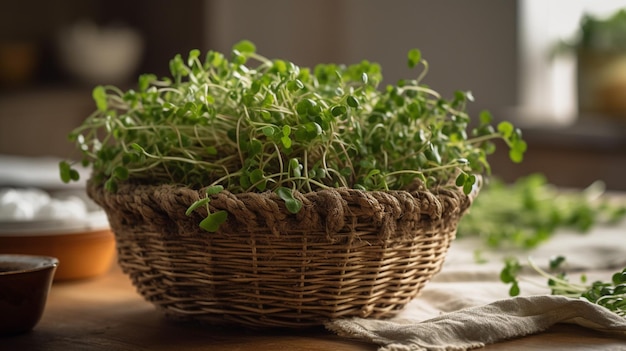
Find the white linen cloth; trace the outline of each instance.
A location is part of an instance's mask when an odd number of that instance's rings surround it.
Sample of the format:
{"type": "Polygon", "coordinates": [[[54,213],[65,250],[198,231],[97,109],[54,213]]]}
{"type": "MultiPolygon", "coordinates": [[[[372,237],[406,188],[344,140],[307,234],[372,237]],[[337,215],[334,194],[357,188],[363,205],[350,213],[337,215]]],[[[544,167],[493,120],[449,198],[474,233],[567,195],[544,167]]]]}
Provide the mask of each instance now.
{"type": "MultiPolygon", "coordinates": [[[[568,271],[588,274],[588,281],[600,280],[610,281],[612,273],[626,267],[626,220],[617,226],[601,226],[586,234],[559,231],[549,242],[530,252],[485,252],[483,256],[489,260],[487,264],[479,264],[474,261],[474,251],[479,243],[474,239],[459,239],[452,244],[441,272],[428,283],[417,298],[410,303],[397,316],[387,320],[379,320],[356,318],[335,320],[327,323],[326,327],[339,335],[374,343],[380,346],[379,351],[454,351],[469,350],[508,339],[538,333],[557,323],[571,323],[615,335],[626,343],[626,319],[615,314],[604,308],[583,300],[549,295],[546,279],[526,270],[521,275],[531,279],[519,281],[522,291],[521,296],[513,298],[508,297],[508,286],[499,281],[499,273],[503,266],[502,258],[508,255],[515,255],[524,264],[526,256],[532,256],[536,263],[545,267],[550,257],[556,255],[566,255],[568,271]]],[[[576,274],[570,276],[571,282],[578,282],[576,274]]]]}
{"type": "Polygon", "coordinates": [[[573,299],[560,296],[537,295],[528,297],[519,297],[501,300],[485,305],[478,306],[447,313],[425,321],[395,320],[352,319],[337,320],[327,324],[328,328],[340,335],[361,339],[382,345],[379,351],[458,351],[476,348],[500,341],[543,331],[557,323],[573,323],[599,331],[620,334],[626,337],[626,319],[594,304],[578,299],[573,299]]]}

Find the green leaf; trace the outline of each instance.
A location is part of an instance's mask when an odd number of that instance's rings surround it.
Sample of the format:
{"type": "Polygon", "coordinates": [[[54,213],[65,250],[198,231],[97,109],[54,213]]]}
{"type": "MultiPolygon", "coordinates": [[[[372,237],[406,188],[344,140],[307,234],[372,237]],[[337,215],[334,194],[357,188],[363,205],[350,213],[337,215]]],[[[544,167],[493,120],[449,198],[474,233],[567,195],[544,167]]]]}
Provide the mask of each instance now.
{"type": "Polygon", "coordinates": [[[472,174],[467,176],[463,185],[463,190],[466,195],[470,194],[476,181],[476,176],[472,174]]]}
{"type": "Polygon", "coordinates": [[[99,85],[94,88],[92,92],[92,96],[96,104],[98,110],[102,112],[106,112],[107,108],[108,108],[107,95],[104,87],[99,85]]]}
{"type": "Polygon", "coordinates": [[[260,112],[261,116],[264,121],[270,121],[272,117],[272,115],[269,111],[263,110],[261,111],[260,112]]]}
{"type": "Polygon", "coordinates": [[[225,188],[221,185],[215,185],[207,187],[205,191],[208,196],[215,195],[223,191],[224,189],[225,188]]]}
{"type": "Polygon", "coordinates": [[[288,125],[284,125],[282,129],[282,132],[283,136],[289,136],[291,133],[291,127],[288,125]]]}
{"type": "Polygon", "coordinates": [[[516,140],[513,144],[513,148],[518,151],[518,152],[523,153],[526,151],[527,151],[527,144],[525,141],[521,140],[516,140]]]}
{"type": "MultiPolygon", "coordinates": [[[[234,65],[239,66],[240,66],[246,63],[247,59],[247,58],[244,54],[237,50],[233,50],[232,53],[231,61],[234,65]]],[[[234,100],[236,100],[236,92],[231,92],[231,93],[230,97],[234,100]]],[[[232,74],[239,79],[240,75],[238,72],[234,72],[232,74]]]]}
{"type": "Polygon", "coordinates": [[[193,49],[189,52],[187,64],[188,66],[192,66],[193,65],[195,61],[200,55],[200,51],[197,49],[193,49]]]}
{"type": "Polygon", "coordinates": [[[251,54],[256,52],[256,47],[251,41],[247,40],[243,40],[236,43],[233,47],[233,49],[241,53],[246,54],[251,54]]]}
{"type": "Polygon", "coordinates": [[[469,176],[465,173],[460,173],[457,177],[455,181],[456,186],[460,187],[464,186],[465,183],[468,177],[469,176]]]}
{"type": "Polygon", "coordinates": [[[512,145],[510,150],[509,151],[509,156],[512,161],[516,163],[518,163],[522,162],[527,148],[527,145],[525,141],[521,140],[516,140],[512,145]]]}
{"type": "Polygon", "coordinates": [[[504,283],[517,283],[517,275],[521,267],[518,260],[514,257],[510,257],[505,259],[505,265],[500,273],[500,280],[504,283]]]}
{"type": "Polygon", "coordinates": [[[250,180],[253,182],[255,182],[259,181],[263,179],[263,171],[260,169],[255,169],[249,173],[250,180]]]}
{"type": "Polygon", "coordinates": [[[550,258],[549,265],[550,269],[553,270],[558,269],[566,260],[567,259],[563,256],[559,255],[560,256],[557,256],[550,258]]]}
{"type": "Polygon", "coordinates": [[[307,115],[309,110],[309,107],[314,105],[316,102],[310,99],[303,99],[296,104],[296,112],[300,115],[307,115]]]}
{"type": "Polygon", "coordinates": [[[510,139],[511,135],[512,135],[514,130],[514,126],[509,122],[507,121],[503,121],[498,124],[497,129],[505,138],[506,139],[510,139]]]}
{"type": "Polygon", "coordinates": [[[352,108],[358,108],[360,104],[357,98],[351,95],[346,98],[346,103],[352,108]]]}
{"type": "Polygon", "coordinates": [[[302,81],[298,79],[296,79],[289,82],[287,86],[289,91],[294,92],[303,89],[305,87],[302,81]]]}
{"type": "Polygon", "coordinates": [[[223,54],[213,51],[209,51],[206,56],[205,61],[208,65],[215,67],[219,66],[224,62],[224,58],[223,54]]]}
{"type": "Polygon", "coordinates": [[[209,214],[206,218],[201,221],[199,226],[203,229],[209,232],[215,232],[219,229],[220,225],[226,221],[228,214],[226,211],[220,210],[209,214]]]}
{"type": "Polygon", "coordinates": [[[626,267],[622,272],[618,272],[612,275],[612,282],[616,285],[626,283],[626,267]]]}
{"type": "Polygon", "coordinates": [[[104,184],[104,187],[106,191],[113,193],[117,192],[118,186],[118,185],[117,181],[113,178],[109,178],[104,184]]]}
{"type": "Polygon", "coordinates": [[[484,110],[480,112],[479,116],[480,124],[482,125],[486,125],[491,123],[493,119],[493,118],[490,112],[485,110],[484,110]]]}
{"type": "Polygon", "coordinates": [[[59,164],[59,168],[60,176],[61,180],[65,183],[69,183],[72,179],[71,174],[70,176],[71,167],[69,163],[65,161],[61,161],[59,164]]]}
{"type": "Polygon", "coordinates": [[[129,172],[127,168],[122,166],[118,166],[114,168],[113,173],[113,174],[117,179],[122,180],[127,180],[129,176],[129,172]]]}
{"type": "Polygon", "coordinates": [[[500,280],[504,283],[510,283],[515,281],[515,277],[511,274],[509,270],[504,269],[504,270],[501,271],[500,276],[500,280]]]}
{"type": "Polygon", "coordinates": [[[262,170],[260,169],[256,169],[251,172],[250,171],[249,177],[252,184],[256,184],[256,188],[260,191],[264,191],[266,188],[267,180],[266,180],[262,170]]]}
{"type": "Polygon", "coordinates": [[[275,134],[275,130],[273,126],[265,126],[262,130],[263,134],[268,137],[270,137],[274,135],[275,134]]]}
{"type": "Polygon", "coordinates": [[[268,92],[265,96],[262,103],[264,107],[270,107],[275,103],[276,99],[277,99],[275,94],[271,92],[268,92]]]}
{"type": "Polygon", "coordinates": [[[322,108],[319,103],[315,103],[310,105],[307,111],[307,115],[310,117],[316,117],[320,115],[322,110],[322,108]]]}
{"type": "Polygon", "coordinates": [[[292,169],[298,168],[300,165],[300,163],[298,159],[297,158],[293,158],[289,160],[289,167],[292,169]]]}
{"type": "Polygon", "coordinates": [[[337,117],[345,115],[347,113],[347,109],[345,106],[341,105],[336,105],[331,108],[331,114],[335,117],[337,117]]]}
{"type": "Polygon", "coordinates": [[[422,57],[421,52],[419,49],[411,49],[408,53],[408,66],[409,68],[413,68],[417,66],[420,62],[422,57]]]}
{"type": "Polygon", "coordinates": [[[285,203],[287,210],[291,213],[295,214],[300,211],[302,207],[302,203],[294,197],[292,190],[288,188],[284,187],[278,187],[275,192],[285,203]]]}
{"type": "Polygon", "coordinates": [[[297,213],[301,210],[302,206],[302,204],[299,200],[295,199],[291,200],[285,200],[285,204],[287,209],[290,213],[296,214],[297,213]]]}
{"type": "Polygon", "coordinates": [[[248,189],[252,184],[250,180],[249,175],[243,174],[239,177],[239,185],[244,189],[248,189]]]}
{"type": "Polygon", "coordinates": [[[132,143],[130,146],[136,151],[141,152],[141,153],[145,152],[143,148],[138,144],[136,143],[132,143]]]}
{"type": "Polygon", "coordinates": [[[78,181],[80,179],[80,175],[78,171],[74,169],[71,169],[70,172],[70,179],[73,181],[78,181]]]}
{"type": "Polygon", "coordinates": [[[280,60],[276,59],[278,60],[274,60],[274,67],[277,71],[281,73],[285,73],[287,70],[287,65],[285,61],[284,60],[280,60]]]}
{"type": "Polygon", "coordinates": [[[302,175],[301,171],[303,168],[303,166],[302,166],[297,158],[293,158],[289,160],[289,168],[292,172],[294,177],[301,177],[302,175]]]}
{"type": "Polygon", "coordinates": [[[442,159],[438,149],[435,145],[431,143],[424,152],[424,153],[428,160],[429,160],[436,163],[436,164],[440,164],[442,163],[442,159]]]}
{"type": "Polygon", "coordinates": [[[194,211],[198,208],[207,204],[210,202],[210,198],[205,197],[198,200],[188,207],[185,213],[188,216],[194,211]]]}
{"type": "Polygon", "coordinates": [[[260,154],[263,150],[263,144],[260,140],[256,139],[252,139],[248,145],[248,151],[250,156],[254,156],[260,154]]]}
{"type": "Polygon", "coordinates": [[[183,69],[184,65],[182,58],[180,54],[178,54],[174,56],[174,57],[170,62],[170,71],[173,77],[179,78],[183,75],[185,75],[184,68],[183,69]]]}
{"type": "Polygon", "coordinates": [[[287,136],[284,136],[280,139],[284,147],[288,149],[291,148],[292,144],[292,140],[287,136]]]}
{"type": "Polygon", "coordinates": [[[156,76],[152,74],[144,74],[139,77],[138,84],[138,89],[141,91],[146,91],[154,80],[156,80],[156,76]]]}

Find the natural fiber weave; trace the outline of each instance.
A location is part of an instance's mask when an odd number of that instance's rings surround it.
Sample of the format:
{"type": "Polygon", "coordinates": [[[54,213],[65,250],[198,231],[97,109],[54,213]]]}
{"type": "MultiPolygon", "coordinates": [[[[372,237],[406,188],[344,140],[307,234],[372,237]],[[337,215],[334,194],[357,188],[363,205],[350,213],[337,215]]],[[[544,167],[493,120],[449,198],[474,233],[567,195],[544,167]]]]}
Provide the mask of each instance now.
{"type": "Polygon", "coordinates": [[[346,189],[332,189],[297,195],[304,205],[299,214],[290,214],[279,197],[271,192],[235,194],[224,191],[210,198],[210,210],[228,210],[228,219],[216,233],[207,233],[197,226],[206,214],[201,212],[186,216],[185,211],[189,205],[203,196],[204,192],[182,187],[121,184],[116,193],[109,193],[89,182],[88,193],[107,212],[111,226],[116,235],[119,263],[143,297],[170,315],[216,324],[235,324],[256,327],[301,327],[319,325],[330,319],[353,316],[376,318],[390,317],[416,296],[429,279],[440,269],[460,218],[470,204],[470,198],[455,190],[370,192],[346,189]]]}

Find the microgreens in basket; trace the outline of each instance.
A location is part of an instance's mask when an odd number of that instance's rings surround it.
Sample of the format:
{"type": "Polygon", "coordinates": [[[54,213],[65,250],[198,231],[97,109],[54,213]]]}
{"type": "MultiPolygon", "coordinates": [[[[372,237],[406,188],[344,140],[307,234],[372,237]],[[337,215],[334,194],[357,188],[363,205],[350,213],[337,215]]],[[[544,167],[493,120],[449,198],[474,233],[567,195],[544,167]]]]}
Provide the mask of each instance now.
{"type": "MultiPolygon", "coordinates": [[[[233,193],[274,191],[284,200],[288,210],[295,214],[303,204],[293,195],[333,187],[345,187],[364,190],[412,190],[420,183],[430,189],[437,186],[460,186],[469,194],[479,174],[489,173],[488,155],[495,151],[495,139],[505,140],[512,161],[520,162],[526,149],[520,130],[505,120],[495,125],[490,114],[483,111],[472,130],[465,103],[473,100],[471,93],[458,91],[448,100],[421,82],[429,67],[417,48],[408,52],[408,66],[419,71],[415,79],[400,80],[396,85],[379,86],[382,80],[381,68],[378,64],[365,61],[352,65],[320,64],[311,69],[280,59],[271,60],[258,54],[253,42],[243,41],[234,45],[230,58],[211,50],[203,58],[198,50],[192,50],[185,59],[179,54],[170,61],[171,77],[160,78],[150,74],[140,76],[137,88],[123,91],[113,86],[98,86],[92,91],[97,110],[69,135],[82,153],[83,164],[93,166],[93,179],[114,193],[120,181],[155,184],[170,183],[206,190],[208,196],[189,206],[188,213],[209,204],[211,195],[225,190],[233,193]]],[[[209,217],[200,225],[213,232],[226,218],[226,213],[209,213],[209,217]]],[[[68,161],[60,164],[61,177],[64,181],[77,180],[78,174],[68,161]]]]}

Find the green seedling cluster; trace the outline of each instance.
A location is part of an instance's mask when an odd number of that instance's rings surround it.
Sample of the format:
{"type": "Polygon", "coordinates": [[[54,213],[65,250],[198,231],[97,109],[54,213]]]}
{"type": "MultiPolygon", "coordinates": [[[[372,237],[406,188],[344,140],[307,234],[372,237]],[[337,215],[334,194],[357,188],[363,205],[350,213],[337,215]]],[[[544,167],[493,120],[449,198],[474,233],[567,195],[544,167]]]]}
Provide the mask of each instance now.
{"type": "MultiPolygon", "coordinates": [[[[258,54],[253,43],[244,40],[234,46],[230,57],[212,50],[202,56],[199,50],[193,50],[185,57],[177,55],[170,62],[170,76],[160,78],[151,74],[141,75],[136,88],[124,91],[114,86],[98,86],[92,91],[97,110],[69,135],[80,151],[83,164],[93,168],[93,179],[114,193],[121,182],[152,184],[179,184],[198,189],[207,188],[207,198],[200,203],[209,207],[210,197],[217,189],[234,193],[274,191],[283,199],[291,212],[298,212],[302,205],[294,194],[335,187],[345,187],[370,191],[411,190],[422,184],[429,188],[440,186],[459,186],[469,193],[477,179],[476,175],[489,173],[488,155],[496,150],[494,140],[505,140],[512,161],[521,162],[526,146],[520,131],[508,122],[494,123],[489,112],[482,112],[471,129],[466,104],[473,99],[471,93],[458,91],[449,100],[420,82],[429,68],[419,50],[410,50],[407,56],[408,65],[417,71],[416,78],[381,87],[382,73],[379,64],[365,61],[352,65],[321,64],[309,69],[281,59],[269,59],[258,54]]],[[[60,169],[63,181],[77,180],[77,175],[70,162],[62,162],[60,169]]],[[[225,214],[211,214],[215,220],[204,224],[205,229],[215,230],[220,221],[225,220],[225,214]]]]}

